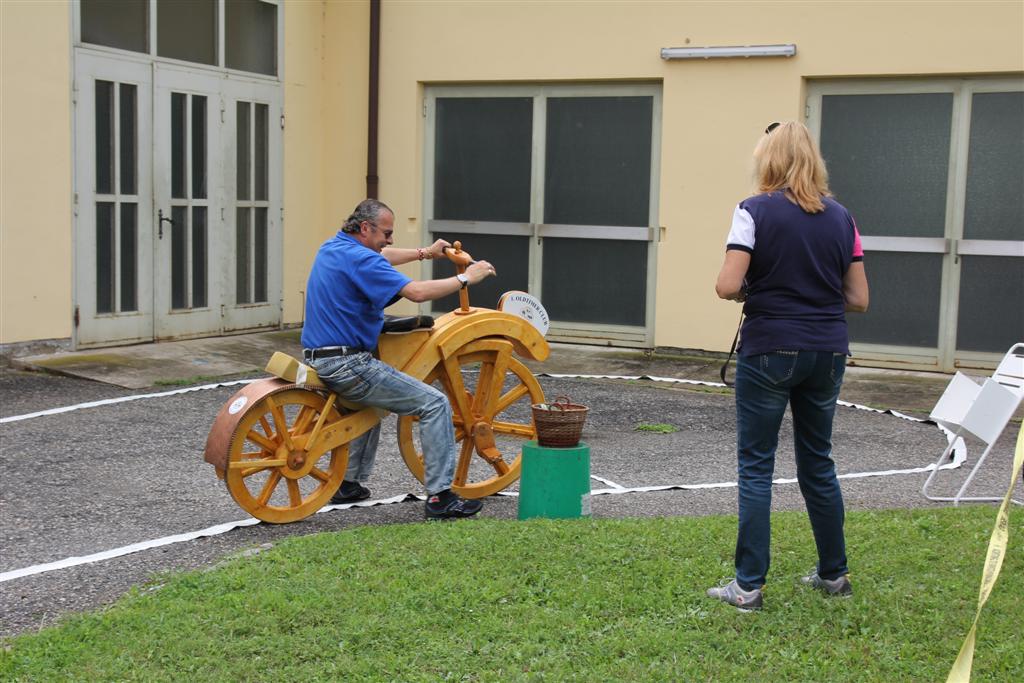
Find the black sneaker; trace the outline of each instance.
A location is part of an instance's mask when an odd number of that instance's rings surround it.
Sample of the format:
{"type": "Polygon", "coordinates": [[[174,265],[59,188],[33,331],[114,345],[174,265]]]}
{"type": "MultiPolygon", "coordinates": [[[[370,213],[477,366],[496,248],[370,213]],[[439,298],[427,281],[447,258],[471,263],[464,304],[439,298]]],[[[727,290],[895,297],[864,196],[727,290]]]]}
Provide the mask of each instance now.
{"type": "Polygon", "coordinates": [[[800,579],[802,584],[822,591],[827,595],[831,596],[848,597],[852,595],[852,586],[848,574],[843,575],[835,579],[831,580],[823,579],[818,574],[816,570],[800,579]]]}
{"type": "Polygon", "coordinates": [[[330,504],[341,504],[355,502],[367,499],[371,494],[370,490],[357,482],[344,480],[337,492],[331,497],[330,504]]]}
{"type": "Polygon", "coordinates": [[[460,497],[449,490],[446,490],[428,497],[425,506],[425,517],[429,520],[438,520],[464,518],[477,514],[483,507],[482,501],[466,499],[460,497]]]}

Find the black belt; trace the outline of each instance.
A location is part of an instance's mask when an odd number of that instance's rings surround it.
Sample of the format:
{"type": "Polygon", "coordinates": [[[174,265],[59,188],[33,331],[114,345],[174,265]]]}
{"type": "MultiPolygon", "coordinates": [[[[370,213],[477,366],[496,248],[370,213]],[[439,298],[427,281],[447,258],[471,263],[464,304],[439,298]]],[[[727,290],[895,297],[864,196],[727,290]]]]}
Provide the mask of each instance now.
{"type": "Polygon", "coordinates": [[[308,362],[312,362],[318,359],[351,355],[363,353],[363,349],[347,346],[334,346],[330,347],[324,347],[313,349],[303,349],[303,358],[308,362]]]}

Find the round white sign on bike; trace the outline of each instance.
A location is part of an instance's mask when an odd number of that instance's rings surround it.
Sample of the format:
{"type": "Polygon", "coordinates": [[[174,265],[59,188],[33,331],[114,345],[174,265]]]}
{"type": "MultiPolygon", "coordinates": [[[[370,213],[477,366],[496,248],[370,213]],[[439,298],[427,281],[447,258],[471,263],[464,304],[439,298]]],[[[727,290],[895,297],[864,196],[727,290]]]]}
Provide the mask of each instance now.
{"type": "Polygon", "coordinates": [[[506,313],[523,318],[536,328],[542,335],[546,335],[549,328],[549,318],[546,310],[537,298],[525,292],[512,290],[503,294],[498,303],[497,309],[506,313]]]}

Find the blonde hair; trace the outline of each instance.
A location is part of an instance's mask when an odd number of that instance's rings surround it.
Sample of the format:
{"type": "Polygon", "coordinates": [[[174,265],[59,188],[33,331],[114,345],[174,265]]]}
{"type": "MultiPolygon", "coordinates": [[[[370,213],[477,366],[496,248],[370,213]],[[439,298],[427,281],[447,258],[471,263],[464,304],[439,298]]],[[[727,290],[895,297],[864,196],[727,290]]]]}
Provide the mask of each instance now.
{"type": "Polygon", "coordinates": [[[761,138],[754,150],[754,174],[757,191],[762,193],[785,189],[787,197],[809,213],[818,213],[824,210],[823,197],[831,196],[828,186],[828,176],[824,161],[807,128],[802,123],[790,121],[780,124],[761,138]]]}

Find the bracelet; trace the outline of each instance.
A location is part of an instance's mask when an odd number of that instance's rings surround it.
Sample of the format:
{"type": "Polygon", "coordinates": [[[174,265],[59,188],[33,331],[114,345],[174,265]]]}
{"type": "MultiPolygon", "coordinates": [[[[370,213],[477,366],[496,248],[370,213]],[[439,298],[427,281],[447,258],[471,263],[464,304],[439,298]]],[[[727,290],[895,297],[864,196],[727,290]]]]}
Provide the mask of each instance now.
{"type": "Polygon", "coordinates": [[[428,260],[432,260],[432,254],[426,251],[422,248],[417,248],[418,260],[422,261],[422,260],[426,259],[428,260]]]}

